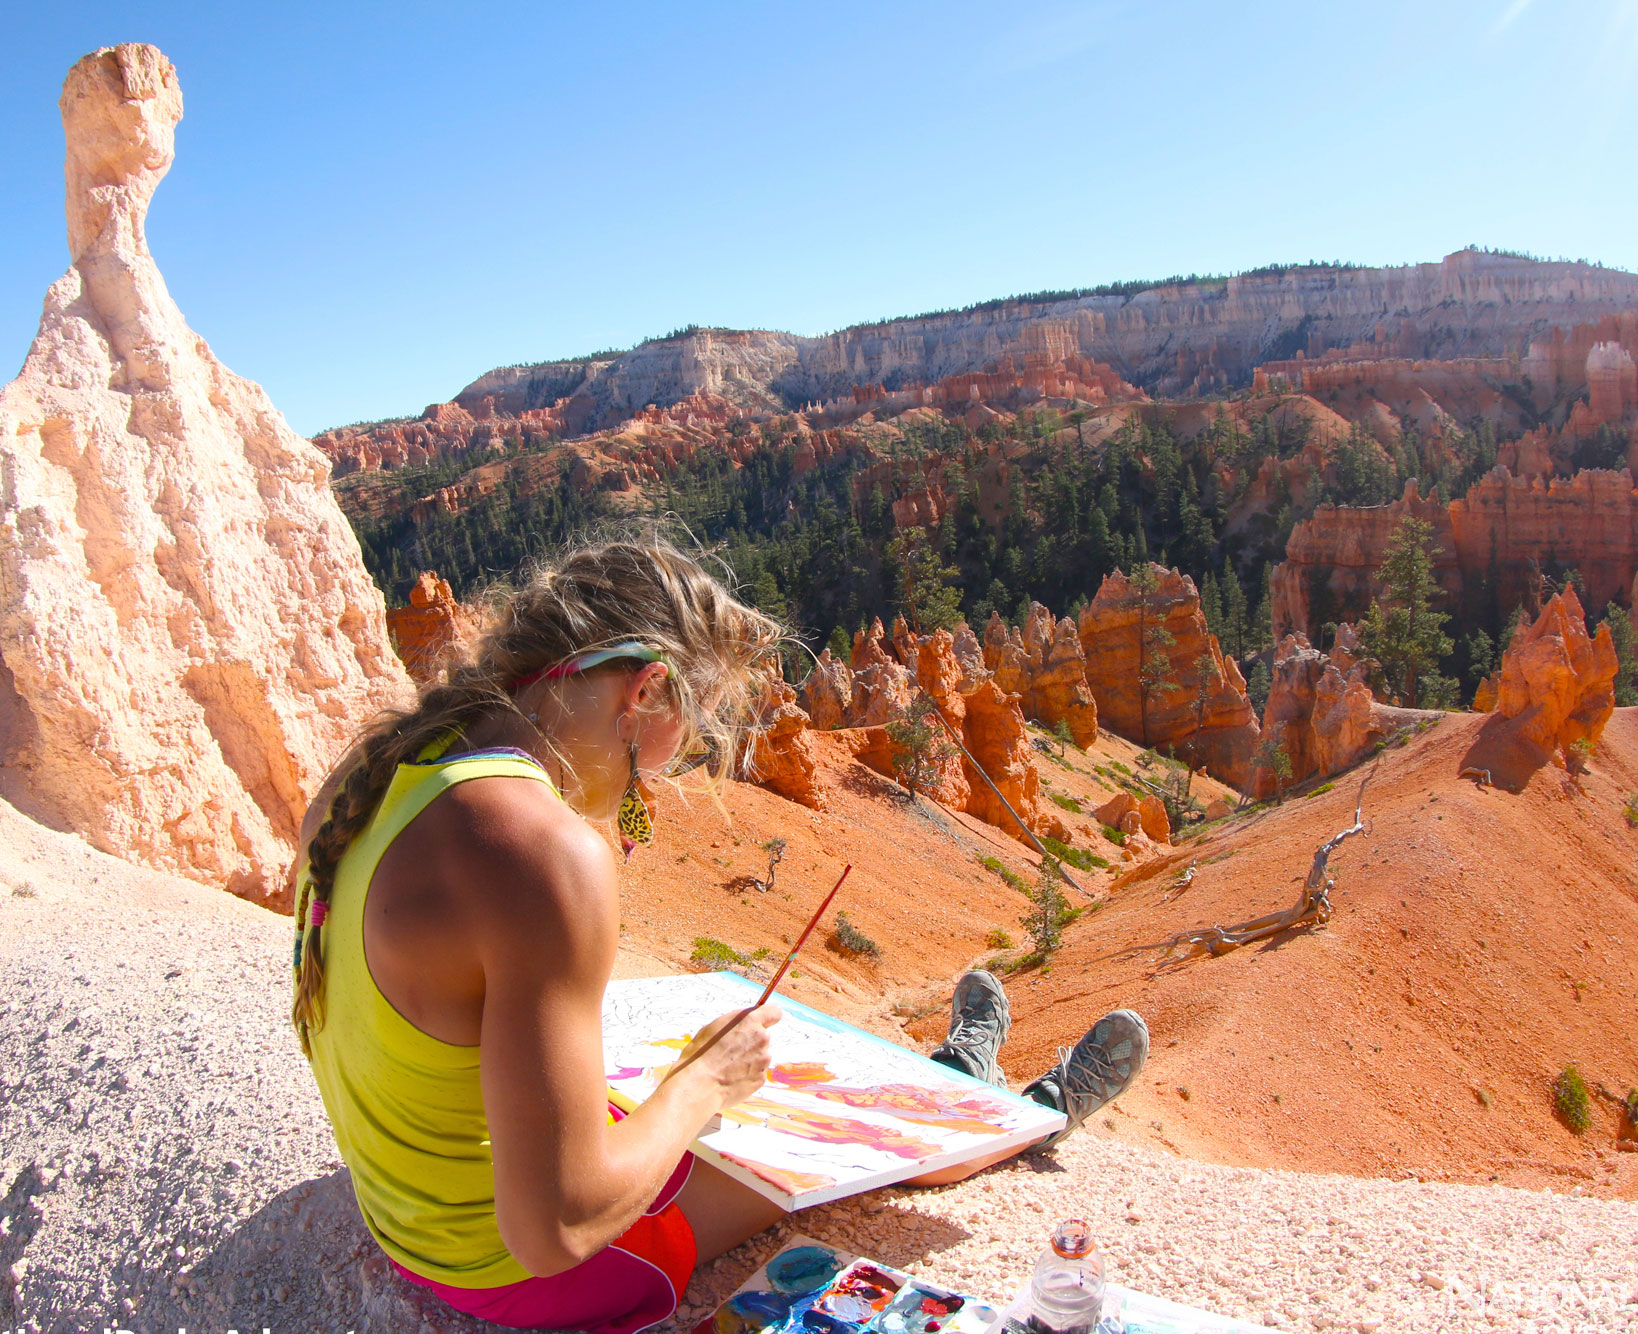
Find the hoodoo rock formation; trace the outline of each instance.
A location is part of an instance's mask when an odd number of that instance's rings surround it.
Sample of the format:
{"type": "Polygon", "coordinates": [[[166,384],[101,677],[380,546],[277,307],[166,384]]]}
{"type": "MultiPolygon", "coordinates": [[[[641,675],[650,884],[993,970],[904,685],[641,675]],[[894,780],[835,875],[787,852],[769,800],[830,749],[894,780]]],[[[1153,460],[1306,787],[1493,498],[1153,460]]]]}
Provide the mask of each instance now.
{"type": "MultiPolygon", "coordinates": [[[[1287,785],[1339,773],[1355,764],[1398,727],[1429,715],[1378,703],[1365,681],[1365,667],[1345,651],[1333,659],[1312,647],[1304,634],[1286,635],[1276,648],[1271,689],[1262,724],[1263,736],[1276,735],[1292,766],[1287,785]]],[[[1258,799],[1275,795],[1277,780],[1272,770],[1260,765],[1254,770],[1250,790],[1258,799]]],[[[1338,639],[1351,644],[1352,633],[1338,639]]]]}
{"type": "Polygon", "coordinates": [[[822,790],[815,780],[816,766],[813,735],[809,717],[797,702],[796,691],[781,679],[770,679],[766,684],[758,713],[758,726],[752,737],[747,774],[754,782],[811,809],[824,810],[826,806],[822,790]]]}
{"type": "Polygon", "coordinates": [[[1638,569],[1638,494],[1629,471],[1585,470],[1570,478],[1518,478],[1499,465],[1459,498],[1445,504],[1421,497],[1413,479],[1399,501],[1371,508],[1319,507],[1311,518],[1295,525],[1287,545],[1285,561],[1270,574],[1274,628],[1282,636],[1295,631],[1314,636],[1323,622],[1360,618],[1382,590],[1375,579],[1395,527],[1407,514],[1431,523],[1434,575],[1457,612],[1482,591],[1500,607],[1535,606],[1538,572],[1551,565],[1579,570],[1591,606],[1628,598],[1638,569]]]}
{"type": "Polygon", "coordinates": [[[38,334],[18,378],[0,391],[0,795],[42,823],[79,832],[102,850],[278,903],[305,804],[359,723],[409,691],[408,681],[389,645],[382,597],[365,572],[358,543],[330,492],[326,458],[288,428],[261,388],[226,371],[182,318],[145,243],[144,219],[155,188],[170,166],[183,102],[173,65],[153,46],[130,44],[96,51],[71,69],[60,100],[67,138],[67,223],[72,266],[48,291],[38,334]]]}
{"type": "Polygon", "coordinates": [[[1033,601],[1024,626],[1008,629],[994,612],[985,628],[983,662],[1002,690],[1018,694],[1026,717],[1038,719],[1050,725],[1065,724],[1076,745],[1087,747],[1098,738],[1098,708],[1087,681],[1085,653],[1074,622],[1067,618],[1055,621],[1046,607],[1033,601]]]}
{"type": "MultiPolygon", "coordinates": [[[[937,759],[935,776],[922,789],[935,800],[973,815],[1022,840],[1023,835],[1007,804],[1034,830],[1064,836],[1063,822],[1043,809],[1040,783],[1019,694],[1003,687],[984,667],[976,638],[967,625],[918,637],[899,619],[891,637],[879,619],[855,635],[851,664],[839,662],[826,650],[801,686],[799,700],[814,729],[839,732],[841,741],[856,758],[885,776],[895,777],[893,761],[899,748],[887,732],[887,724],[904,719],[919,695],[931,701],[972,759],[962,755],[937,723],[929,751],[937,759]],[[985,773],[1001,795],[984,780],[985,773]]],[[[784,792],[775,782],[763,783],[784,792]]]]}
{"type": "Polygon", "coordinates": [[[1504,652],[1500,671],[1482,686],[1475,706],[1494,713],[1519,740],[1547,755],[1583,742],[1595,745],[1614,709],[1613,685],[1619,664],[1608,623],[1600,626],[1596,635],[1587,634],[1583,609],[1572,588],[1552,597],[1532,624],[1520,628],[1504,652]]]}
{"type": "Polygon", "coordinates": [[[423,571],[410,589],[408,606],[387,609],[387,627],[397,653],[412,677],[418,682],[425,682],[435,675],[440,660],[446,652],[466,642],[473,636],[474,627],[469,616],[454,597],[448,582],[431,571],[423,571]]]}
{"type": "Polygon", "coordinates": [[[1260,730],[1237,665],[1222,654],[1215,636],[1209,634],[1194,581],[1176,571],[1153,565],[1154,590],[1144,596],[1120,570],[1106,576],[1094,600],[1080,614],[1078,629],[1086,664],[1086,674],[1102,724],[1119,735],[1195,763],[1220,780],[1244,788],[1260,730]],[[1164,657],[1165,667],[1146,690],[1140,681],[1140,665],[1147,655],[1164,657]],[[1203,673],[1200,664],[1209,658],[1210,667],[1203,673]]]}

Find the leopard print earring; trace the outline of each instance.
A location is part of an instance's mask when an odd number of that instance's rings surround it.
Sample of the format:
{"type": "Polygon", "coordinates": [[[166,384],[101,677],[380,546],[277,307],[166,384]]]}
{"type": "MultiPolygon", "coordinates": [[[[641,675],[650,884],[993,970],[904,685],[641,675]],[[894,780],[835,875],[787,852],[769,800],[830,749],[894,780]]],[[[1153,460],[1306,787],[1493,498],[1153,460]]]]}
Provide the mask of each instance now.
{"type": "Polygon", "coordinates": [[[634,742],[629,744],[630,779],[616,818],[622,850],[627,861],[638,845],[650,845],[654,840],[654,830],[649,810],[639,791],[636,760],[637,748],[634,742]]]}

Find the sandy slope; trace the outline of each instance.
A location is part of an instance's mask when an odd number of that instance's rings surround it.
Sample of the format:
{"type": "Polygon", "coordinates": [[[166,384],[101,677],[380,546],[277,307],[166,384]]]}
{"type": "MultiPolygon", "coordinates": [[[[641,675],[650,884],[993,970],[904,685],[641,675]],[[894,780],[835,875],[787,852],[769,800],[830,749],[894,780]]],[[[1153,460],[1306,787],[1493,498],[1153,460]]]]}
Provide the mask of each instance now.
{"type": "Polygon", "coordinates": [[[1483,723],[1480,717],[1454,714],[1401,749],[1388,750],[1364,797],[1370,834],[1344,844],[1334,860],[1336,916],[1328,926],[1171,969],[1157,967],[1159,951],[1134,949],[1189,927],[1244,920],[1291,904],[1316,845],[1351,821],[1362,770],[1337,781],[1335,789],[1231,824],[1165,862],[1142,867],[1114,887],[1108,907],[1074,924],[1050,974],[1013,978],[1017,1022],[1006,1056],[1009,1074],[1022,1076],[1080,1033],[1087,1014],[1132,1004],[1148,1017],[1156,1044],[1142,1087],[1123,1101],[1118,1134],[1223,1162],[1268,1167],[1571,1187],[1638,1199],[1638,1155],[1614,1151],[1623,1127],[1614,1099],[1594,1097],[1594,1125],[1578,1138],[1553,1115],[1551,1083],[1567,1063],[1618,1097],[1638,1084],[1638,835],[1621,810],[1638,785],[1638,709],[1622,709],[1610,722],[1589,773],[1577,782],[1548,765],[1517,794],[1459,778],[1483,723]],[[1176,876],[1192,860],[1199,864],[1194,882],[1180,891],[1176,876]]]}
{"type": "MultiPolygon", "coordinates": [[[[141,1330],[470,1328],[387,1273],[356,1219],[316,1093],[284,1024],[288,921],[218,892],[134,869],[0,809],[0,957],[9,984],[0,1007],[0,1270],[22,1278],[0,1297],[0,1328],[141,1330]]],[[[797,1217],[802,1229],[1000,1298],[1013,1289],[1054,1219],[1077,1211],[1092,1218],[1119,1278],[1139,1287],[1294,1328],[1421,1329],[1518,1328],[1541,1316],[1574,1322],[1552,1328],[1638,1329],[1638,1205],[1541,1192],[1302,1175],[1193,1164],[1108,1135],[1098,1123],[1053,1160],[1015,1164],[945,1191],[886,1191],[797,1217]]],[[[775,1240],[767,1235],[698,1276],[684,1316],[697,1315],[738,1282],[775,1240]]],[[[627,955],[623,967],[642,970],[655,962],[627,955]]]]}

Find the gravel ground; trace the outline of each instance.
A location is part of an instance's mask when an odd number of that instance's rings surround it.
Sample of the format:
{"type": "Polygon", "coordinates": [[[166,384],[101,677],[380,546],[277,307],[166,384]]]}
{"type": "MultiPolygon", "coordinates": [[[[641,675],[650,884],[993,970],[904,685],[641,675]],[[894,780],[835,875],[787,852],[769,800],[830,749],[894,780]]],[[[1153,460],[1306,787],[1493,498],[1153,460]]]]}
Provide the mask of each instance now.
{"type": "MultiPolygon", "coordinates": [[[[479,1330],[392,1275],[358,1221],[320,1102],[286,1024],[288,922],[226,895],[130,867],[0,808],[0,956],[8,983],[0,1002],[0,1329],[61,1330],[479,1330]]],[[[1013,1163],[943,1190],[888,1190],[806,1212],[697,1274],[676,1325],[685,1329],[706,1312],[787,1234],[799,1230],[996,1300],[1011,1296],[1056,1219],[1080,1213],[1092,1222],[1116,1279],[1130,1286],[1288,1330],[1638,1330],[1638,1204],[1509,1189],[1243,1170],[1193,1163],[1108,1139],[1096,1124],[1052,1158],[1013,1163]]]]}

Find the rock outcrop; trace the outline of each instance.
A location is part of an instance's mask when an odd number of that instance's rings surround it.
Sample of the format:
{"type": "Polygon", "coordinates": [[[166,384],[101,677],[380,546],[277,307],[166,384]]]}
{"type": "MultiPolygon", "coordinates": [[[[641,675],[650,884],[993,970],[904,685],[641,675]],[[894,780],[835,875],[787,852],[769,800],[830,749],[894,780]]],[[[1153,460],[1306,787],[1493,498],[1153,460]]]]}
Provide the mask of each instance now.
{"type": "Polygon", "coordinates": [[[389,645],[382,598],[365,571],[357,542],[329,490],[327,459],[289,429],[262,389],[226,370],[181,317],[147,248],[143,222],[155,188],[170,166],[183,103],[174,68],[155,47],[131,44],[96,51],[71,69],[60,101],[67,137],[67,223],[72,266],[48,291],[39,331],[18,378],[0,391],[0,795],[42,823],[79,832],[100,849],[278,904],[304,806],[356,728],[380,707],[409,694],[408,681],[389,645]]]}
{"type": "Polygon", "coordinates": [[[1503,609],[1535,605],[1540,568],[1553,565],[1579,570],[1590,605],[1601,608],[1611,599],[1627,600],[1638,568],[1638,494],[1629,471],[1585,470],[1570,478],[1519,478],[1500,465],[1449,505],[1421,497],[1413,479],[1399,501],[1372,508],[1319,507],[1311,518],[1294,526],[1283,561],[1271,575],[1274,626],[1280,636],[1294,631],[1313,636],[1324,621],[1357,620],[1383,591],[1375,578],[1395,527],[1408,514],[1433,525],[1433,573],[1459,618],[1476,614],[1481,589],[1503,609]]]}
{"type": "Polygon", "coordinates": [[[851,708],[847,716],[849,726],[878,726],[902,717],[912,701],[911,671],[883,647],[886,633],[878,617],[869,628],[856,633],[851,656],[852,685],[851,690],[851,708]]]}
{"type": "MultiPolygon", "coordinates": [[[[964,707],[963,740],[967,749],[1012,808],[1034,830],[1063,836],[1062,823],[1054,817],[1044,818],[1040,805],[1040,777],[1033,760],[1025,722],[1016,697],[1001,689],[994,680],[983,681],[973,693],[962,697],[964,707]]],[[[967,811],[1020,841],[1025,839],[1014,818],[980,775],[969,770],[967,811]]]]}
{"type": "Polygon", "coordinates": [[[751,780],[799,804],[818,810],[826,809],[822,788],[817,784],[813,734],[808,714],[797,703],[796,691],[781,679],[770,679],[765,685],[751,742],[747,773],[751,780]]]}
{"type": "Polygon", "coordinates": [[[394,647],[413,679],[424,683],[435,676],[440,662],[446,654],[471,640],[476,630],[471,619],[455,598],[448,582],[431,571],[423,571],[410,589],[407,607],[387,609],[387,626],[394,647]]]}
{"type": "Polygon", "coordinates": [[[852,711],[854,677],[849,664],[834,659],[827,647],[820,655],[813,670],[802,684],[800,702],[808,714],[814,728],[827,731],[845,726],[852,711]]]}
{"type": "MultiPolygon", "coordinates": [[[[1284,637],[1276,648],[1271,688],[1262,723],[1262,737],[1278,736],[1293,770],[1286,785],[1334,775],[1358,763],[1396,729],[1436,715],[1423,711],[1396,708],[1377,702],[1365,680],[1365,666],[1345,649],[1333,659],[1313,648],[1304,635],[1296,634],[1284,637]]],[[[1271,769],[1260,765],[1254,770],[1250,791],[1258,799],[1274,795],[1277,781],[1271,769]]],[[[1350,626],[1346,642],[1355,645],[1350,626]]]]}
{"type": "Polygon", "coordinates": [[[1098,734],[1097,706],[1087,681],[1085,655],[1075,623],[1067,617],[1056,621],[1044,605],[1032,601],[1024,627],[1007,628],[994,612],[984,631],[983,664],[1002,690],[1019,694],[1024,715],[1053,726],[1063,722],[1077,746],[1087,747],[1096,741],[1098,734]]]}
{"type": "Polygon", "coordinates": [[[984,667],[978,642],[968,626],[918,637],[899,619],[890,636],[879,619],[855,636],[850,665],[837,661],[826,649],[801,687],[799,699],[815,729],[840,731],[842,742],[857,759],[886,776],[895,777],[894,758],[899,749],[888,733],[887,724],[902,719],[919,694],[929,699],[967,750],[965,757],[940,728],[931,742],[937,771],[923,789],[934,800],[982,819],[1021,841],[1024,837],[1005,802],[1036,831],[1066,837],[1066,826],[1042,805],[1040,780],[1018,694],[1002,687],[984,667]],[[984,780],[987,773],[1000,795],[984,780]]]}
{"type": "Polygon", "coordinates": [[[1195,585],[1186,575],[1154,565],[1155,590],[1143,598],[1122,571],[1107,575],[1093,601],[1080,614],[1078,629],[1086,664],[1086,675],[1102,725],[1126,738],[1159,750],[1172,749],[1180,759],[1191,760],[1222,781],[1241,787],[1248,781],[1259,729],[1239,668],[1222,654],[1215,637],[1208,632],[1195,585]],[[1166,632],[1149,646],[1167,660],[1161,683],[1145,692],[1140,689],[1139,670],[1145,636],[1155,627],[1166,632]]]}
{"type": "Polygon", "coordinates": [[[1522,741],[1544,753],[1571,748],[1579,742],[1596,743],[1614,709],[1613,685],[1619,664],[1608,624],[1600,626],[1596,635],[1588,636],[1583,609],[1572,588],[1551,598],[1533,624],[1521,626],[1505,650],[1499,672],[1484,685],[1475,704],[1510,722],[1510,731],[1522,741]]]}

